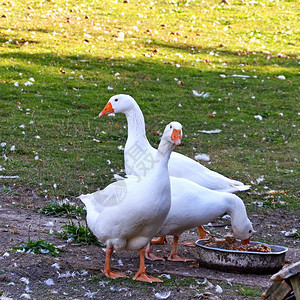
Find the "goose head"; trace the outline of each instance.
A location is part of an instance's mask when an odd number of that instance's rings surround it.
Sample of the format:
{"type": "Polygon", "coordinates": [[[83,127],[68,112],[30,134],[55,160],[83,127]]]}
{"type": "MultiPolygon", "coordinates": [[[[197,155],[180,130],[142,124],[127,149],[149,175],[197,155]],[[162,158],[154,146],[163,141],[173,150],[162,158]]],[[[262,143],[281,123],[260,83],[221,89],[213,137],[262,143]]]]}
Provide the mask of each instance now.
{"type": "Polygon", "coordinates": [[[182,133],[182,125],[178,122],[173,121],[166,126],[163,134],[162,139],[168,140],[170,142],[176,145],[178,145],[181,143],[182,133]]]}
{"type": "Polygon", "coordinates": [[[123,94],[119,94],[111,97],[104,108],[99,115],[99,117],[107,115],[113,113],[125,113],[130,110],[134,108],[136,106],[136,102],[135,101],[131,96],[123,94]]]}
{"type": "Polygon", "coordinates": [[[243,244],[249,244],[251,237],[254,231],[252,225],[252,224],[248,218],[247,219],[244,223],[237,225],[236,227],[233,223],[232,226],[232,228],[236,236],[241,239],[243,244]]]}

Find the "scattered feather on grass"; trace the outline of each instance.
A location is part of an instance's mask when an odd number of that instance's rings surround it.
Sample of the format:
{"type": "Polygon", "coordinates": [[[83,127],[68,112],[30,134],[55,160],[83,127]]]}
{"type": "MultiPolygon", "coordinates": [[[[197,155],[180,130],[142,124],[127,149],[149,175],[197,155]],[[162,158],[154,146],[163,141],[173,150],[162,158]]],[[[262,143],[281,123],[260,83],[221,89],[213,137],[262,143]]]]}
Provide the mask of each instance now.
{"type": "Polygon", "coordinates": [[[155,293],[155,297],[158,299],[166,299],[170,297],[171,293],[171,291],[167,292],[158,293],[155,293]]]}
{"type": "Polygon", "coordinates": [[[104,246],[90,230],[89,228],[81,225],[76,226],[75,224],[68,224],[70,225],[65,225],[61,227],[66,230],[57,234],[63,239],[71,241],[73,244],[78,245],[96,245],[102,247],[104,246]]]}
{"type": "Polygon", "coordinates": [[[205,154],[197,154],[197,156],[196,154],[194,158],[196,158],[194,159],[198,161],[199,160],[208,162],[209,160],[210,162],[210,158],[209,155],[205,154]]]}
{"type": "Polygon", "coordinates": [[[211,134],[219,133],[223,130],[220,129],[217,129],[213,130],[200,130],[198,131],[202,133],[211,134]]]}
{"type": "Polygon", "coordinates": [[[28,253],[43,254],[48,254],[52,256],[58,256],[63,250],[54,246],[54,245],[43,240],[32,241],[29,239],[27,243],[22,242],[20,246],[14,247],[10,247],[12,250],[24,252],[28,253]]]}
{"type": "Polygon", "coordinates": [[[40,212],[38,213],[42,213],[49,216],[60,216],[79,217],[77,216],[85,217],[86,215],[86,211],[84,208],[67,203],[63,203],[51,202],[52,203],[46,205],[38,211],[40,212]]]}

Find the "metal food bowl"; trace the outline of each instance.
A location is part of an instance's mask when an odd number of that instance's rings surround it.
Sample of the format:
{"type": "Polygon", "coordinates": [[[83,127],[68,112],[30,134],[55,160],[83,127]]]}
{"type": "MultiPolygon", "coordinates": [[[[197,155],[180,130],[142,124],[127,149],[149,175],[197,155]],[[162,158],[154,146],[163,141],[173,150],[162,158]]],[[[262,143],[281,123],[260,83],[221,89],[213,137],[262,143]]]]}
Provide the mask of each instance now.
{"type": "Polygon", "coordinates": [[[204,243],[210,239],[200,239],[195,242],[199,255],[199,265],[202,266],[228,272],[254,273],[259,274],[273,274],[283,267],[285,260],[285,255],[288,249],[287,247],[275,245],[270,245],[254,241],[249,242],[252,244],[262,244],[270,247],[272,252],[263,252],[245,251],[229,250],[205,246],[204,243]]]}

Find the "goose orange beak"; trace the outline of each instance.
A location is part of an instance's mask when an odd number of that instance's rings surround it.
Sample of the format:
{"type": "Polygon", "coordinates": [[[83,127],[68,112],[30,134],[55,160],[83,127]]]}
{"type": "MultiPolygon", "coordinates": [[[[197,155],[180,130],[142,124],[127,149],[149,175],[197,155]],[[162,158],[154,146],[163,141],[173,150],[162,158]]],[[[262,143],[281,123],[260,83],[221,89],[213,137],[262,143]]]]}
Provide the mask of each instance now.
{"type": "Polygon", "coordinates": [[[181,130],[173,129],[172,136],[171,134],[171,139],[174,143],[175,145],[179,145],[181,142],[181,130]]]}
{"type": "Polygon", "coordinates": [[[248,239],[242,240],[242,244],[245,245],[246,245],[250,243],[251,235],[248,239]]]}
{"type": "Polygon", "coordinates": [[[110,114],[114,112],[114,110],[110,102],[109,101],[99,115],[99,117],[104,116],[110,114]]]}

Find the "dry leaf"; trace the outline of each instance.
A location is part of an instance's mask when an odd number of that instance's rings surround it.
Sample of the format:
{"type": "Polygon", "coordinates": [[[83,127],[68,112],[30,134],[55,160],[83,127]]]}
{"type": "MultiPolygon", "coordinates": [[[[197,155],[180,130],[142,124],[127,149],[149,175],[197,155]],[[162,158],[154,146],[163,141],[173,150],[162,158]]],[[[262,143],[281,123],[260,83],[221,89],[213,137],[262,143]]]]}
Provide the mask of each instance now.
{"type": "Polygon", "coordinates": [[[191,268],[199,268],[199,265],[195,264],[188,266],[191,268]]]}

